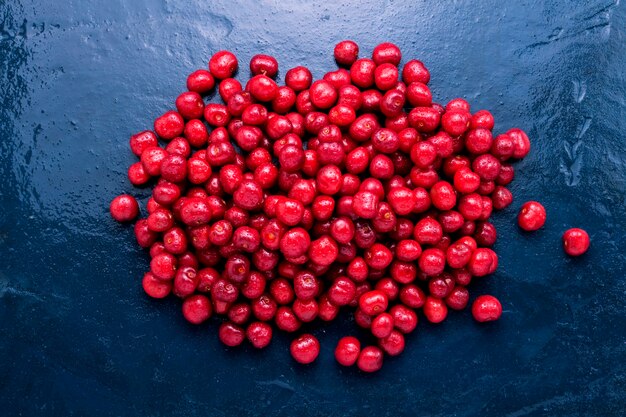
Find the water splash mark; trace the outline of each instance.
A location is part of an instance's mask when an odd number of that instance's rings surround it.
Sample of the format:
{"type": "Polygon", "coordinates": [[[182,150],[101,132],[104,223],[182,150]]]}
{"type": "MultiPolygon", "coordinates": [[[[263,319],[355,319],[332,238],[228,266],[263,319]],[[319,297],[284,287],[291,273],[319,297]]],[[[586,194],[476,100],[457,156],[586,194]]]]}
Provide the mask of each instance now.
{"type": "Polygon", "coordinates": [[[224,15],[208,12],[205,19],[193,22],[193,26],[199,35],[211,42],[218,43],[224,39],[229,37],[234,28],[233,21],[224,15]],[[206,21],[210,21],[210,25],[206,25],[206,21]]]}
{"type": "MultiPolygon", "coordinates": [[[[31,53],[26,41],[27,25],[27,20],[22,17],[24,13],[23,7],[17,2],[9,2],[0,12],[0,137],[6,138],[17,137],[19,129],[16,125],[30,94],[30,88],[28,79],[23,70],[30,61],[31,53]]],[[[8,200],[15,197],[15,190],[6,188],[11,184],[17,183],[13,179],[16,175],[16,161],[18,161],[19,144],[12,140],[1,140],[0,145],[0,153],[8,163],[0,164],[0,175],[9,180],[0,183],[0,193],[8,200]]]]}
{"type": "Polygon", "coordinates": [[[13,41],[20,38],[26,38],[27,35],[28,23],[25,18],[20,25],[16,25],[8,19],[4,19],[0,24],[0,41],[13,41]]]}
{"type": "Polygon", "coordinates": [[[584,22],[589,22],[589,24],[584,30],[585,32],[599,28],[604,28],[602,35],[607,37],[610,31],[611,25],[611,20],[614,9],[620,4],[620,0],[613,0],[612,2],[606,5],[601,7],[596,11],[588,16],[584,18],[584,22]]]}
{"type": "Polygon", "coordinates": [[[572,393],[566,393],[563,395],[558,395],[543,401],[536,402],[532,404],[523,407],[506,415],[506,417],[521,417],[531,415],[540,410],[545,411],[549,411],[555,406],[559,406],[565,404],[572,399],[572,393]]]}
{"type": "Polygon", "coordinates": [[[573,93],[574,99],[576,103],[581,103],[584,99],[586,95],[587,87],[586,81],[582,80],[574,80],[573,82],[572,80],[573,86],[573,93]]]}
{"type": "Polygon", "coordinates": [[[12,296],[18,298],[30,298],[36,301],[40,302],[44,302],[44,299],[40,295],[30,291],[11,286],[8,277],[4,274],[0,272],[0,300],[6,296],[12,296]]]}
{"type": "Polygon", "coordinates": [[[591,125],[592,121],[592,118],[586,116],[577,128],[577,132],[572,141],[565,140],[563,144],[565,152],[565,157],[561,159],[560,170],[565,176],[567,186],[575,186],[579,184],[581,179],[581,172],[583,164],[583,155],[582,151],[583,137],[591,125]]]}
{"type": "Polygon", "coordinates": [[[580,16],[575,16],[569,19],[570,26],[566,28],[558,26],[543,40],[538,41],[528,45],[516,51],[516,55],[520,56],[526,53],[531,52],[537,48],[549,45],[562,40],[589,34],[600,33],[600,38],[604,43],[608,40],[611,29],[611,22],[614,10],[619,4],[621,0],[614,0],[609,3],[602,5],[598,8],[592,10],[587,14],[580,16]]]}
{"type": "MultiPolygon", "coordinates": [[[[7,17],[0,22],[0,42],[4,42],[19,41],[19,40],[41,35],[46,31],[46,22],[30,22],[26,19],[22,20],[21,24],[15,24],[15,22],[11,22],[7,17]]],[[[60,25],[54,25],[53,23],[52,27],[56,28],[60,25]]]]}
{"type": "Polygon", "coordinates": [[[293,387],[286,382],[279,379],[273,379],[275,380],[260,381],[256,381],[256,384],[260,386],[264,386],[275,387],[288,391],[292,392],[296,392],[295,391],[294,387],[293,387]]]}

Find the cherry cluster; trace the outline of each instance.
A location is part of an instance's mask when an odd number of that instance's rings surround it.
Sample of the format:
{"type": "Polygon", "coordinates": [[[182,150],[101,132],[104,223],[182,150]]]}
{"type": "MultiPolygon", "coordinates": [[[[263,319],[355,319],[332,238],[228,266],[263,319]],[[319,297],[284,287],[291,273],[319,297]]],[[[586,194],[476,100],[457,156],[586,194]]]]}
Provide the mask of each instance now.
{"type": "MultiPolygon", "coordinates": [[[[182,313],[189,322],[200,325],[214,315],[222,316],[218,338],[228,346],[238,346],[246,340],[259,349],[269,345],[274,327],[293,334],[314,320],[332,321],[342,309],[352,312],[356,324],[372,333],[365,347],[352,335],[339,340],[335,353],[338,363],[371,372],[381,368],[384,355],[399,355],[405,348],[405,335],[416,330],[419,310],[432,323],[442,322],[450,310],[463,310],[470,299],[468,287],[472,279],[492,274],[498,266],[498,256],[491,248],[496,240],[496,229],[489,220],[493,210],[502,210],[511,204],[513,196],[506,186],[514,179],[512,161],[525,157],[531,148],[527,134],[516,128],[494,135],[494,116],[487,110],[472,111],[467,101],[456,97],[444,106],[432,101],[429,71],[420,60],[409,60],[401,67],[401,50],[391,42],[377,45],[370,58],[359,58],[358,44],[342,40],[333,51],[340,68],[315,81],[307,67],[299,66],[286,72],[284,85],[277,84],[278,63],[272,56],[255,55],[250,62],[251,77],[244,86],[234,78],[239,62],[233,53],[221,50],[211,57],[207,70],[197,70],[187,77],[187,91],[176,98],[175,108],[154,120],[154,128],[131,136],[130,149],[140,160],[129,167],[128,178],[134,186],[153,185],[152,197],[147,202],[147,217],[137,221],[134,230],[139,245],[150,250],[150,271],[143,276],[143,288],[150,297],[163,298],[171,294],[182,299],[182,313]],[[223,103],[205,103],[204,97],[216,89],[223,103]]],[[[315,360],[321,347],[314,336],[305,333],[294,340],[290,350],[296,362],[309,363],[315,360]]],[[[477,321],[498,320],[503,309],[495,296],[483,295],[475,299],[471,310],[477,321]]],[[[122,194],[113,200],[110,213],[118,221],[134,221],[140,210],[134,197],[122,194]]],[[[525,215],[532,228],[545,223],[545,210],[532,206],[525,215]]]]}

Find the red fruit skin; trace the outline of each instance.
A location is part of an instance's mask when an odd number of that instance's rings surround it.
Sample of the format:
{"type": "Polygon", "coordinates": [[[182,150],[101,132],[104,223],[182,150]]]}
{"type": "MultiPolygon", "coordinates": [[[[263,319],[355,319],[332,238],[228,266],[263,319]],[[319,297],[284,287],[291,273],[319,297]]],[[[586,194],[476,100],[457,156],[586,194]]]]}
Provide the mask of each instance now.
{"type": "Polygon", "coordinates": [[[361,349],[361,345],[358,339],[354,337],[350,336],[346,336],[339,340],[335,350],[335,357],[338,363],[344,366],[351,366],[355,364],[359,356],[361,349]]]}
{"type": "Polygon", "coordinates": [[[163,139],[167,141],[171,140],[179,136],[183,133],[184,127],[184,121],[182,116],[177,112],[172,111],[168,111],[154,121],[154,130],[157,135],[163,139]]]}
{"type": "Polygon", "coordinates": [[[121,222],[128,222],[134,220],[139,214],[139,207],[137,202],[135,198],[127,194],[123,194],[118,196],[113,199],[110,205],[110,211],[111,215],[116,221],[121,222]]]}
{"type": "Polygon", "coordinates": [[[334,56],[337,64],[348,67],[352,65],[358,58],[359,48],[357,43],[351,40],[343,40],[336,45],[334,49],[334,56]]]}
{"type": "Polygon", "coordinates": [[[302,364],[310,364],[318,357],[320,350],[320,343],[312,334],[305,334],[292,341],[290,348],[290,352],[295,361],[302,364]]]}
{"type": "Polygon", "coordinates": [[[426,299],[423,309],[424,314],[429,322],[434,323],[439,323],[443,321],[447,316],[448,310],[446,304],[440,299],[428,296],[426,299]]]}
{"type": "Polygon", "coordinates": [[[472,314],[475,320],[479,322],[485,322],[494,321],[499,319],[502,313],[502,307],[498,299],[493,296],[489,295],[483,295],[476,298],[472,305],[472,314]]]}
{"type": "Polygon", "coordinates": [[[215,53],[211,58],[208,65],[211,73],[215,78],[222,80],[233,76],[238,66],[238,61],[235,55],[228,51],[223,50],[215,53]]]}
{"type": "Polygon", "coordinates": [[[152,131],[146,130],[131,136],[130,141],[130,146],[131,150],[136,156],[140,156],[146,148],[158,146],[158,141],[156,135],[152,131]]]}
{"type": "Polygon", "coordinates": [[[183,301],[182,310],[184,316],[186,320],[193,324],[200,324],[205,321],[211,316],[212,310],[210,301],[206,296],[197,294],[199,295],[194,295],[187,298],[183,301]]]}
{"type": "Polygon", "coordinates": [[[543,227],[546,221],[546,210],[541,204],[535,201],[529,201],[521,207],[518,217],[518,224],[524,231],[535,231],[543,227]]]}
{"type": "Polygon", "coordinates": [[[590,243],[590,239],[588,234],[585,230],[578,228],[571,228],[566,231],[563,235],[563,246],[565,251],[568,255],[573,257],[580,256],[585,253],[589,249],[590,243]]]}
{"type": "Polygon", "coordinates": [[[380,338],[378,343],[380,347],[387,355],[391,356],[395,356],[400,355],[404,351],[405,345],[405,340],[404,335],[400,332],[396,330],[392,330],[390,334],[384,338],[380,338]]]}
{"type": "Polygon", "coordinates": [[[172,289],[172,283],[169,281],[164,281],[156,277],[151,273],[149,272],[144,275],[142,282],[142,286],[147,295],[153,298],[160,299],[167,297],[170,293],[172,289]]]}
{"type": "Polygon", "coordinates": [[[368,373],[375,372],[381,369],[383,364],[383,353],[381,349],[375,346],[367,346],[361,350],[357,360],[357,365],[360,370],[368,373]]]}
{"type": "Polygon", "coordinates": [[[200,69],[190,74],[187,79],[187,87],[189,91],[193,91],[202,94],[206,94],[210,92],[215,86],[215,80],[213,76],[208,70],[200,69]]]}
{"type": "Polygon", "coordinates": [[[261,322],[252,322],[248,327],[246,331],[246,337],[255,348],[260,349],[265,348],[270,342],[272,338],[272,328],[269,324],[261,322]]]}
{"type": "Polygon", "coordinates": [[[221,324],[218,333],[219,338],[221,342],[227,346],[232,347],[238,346],[245,340],[246,334],[242,328],[232,323],[225,322],[221,324]]]}

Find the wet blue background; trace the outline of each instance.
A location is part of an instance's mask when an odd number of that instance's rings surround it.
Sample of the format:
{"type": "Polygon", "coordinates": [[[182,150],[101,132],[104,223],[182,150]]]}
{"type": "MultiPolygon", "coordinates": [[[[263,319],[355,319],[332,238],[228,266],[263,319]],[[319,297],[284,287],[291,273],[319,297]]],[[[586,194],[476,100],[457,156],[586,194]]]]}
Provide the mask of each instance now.
{"type": "Polygon", "coordinates": [[[400,415],[472,416],[623,416],[626,405],[626,260],[624,255],[626,203],[626,7],[618,1],[534,1],[512,2],[365,1],[323,6],[309,2],[151,1],[0,1],[0,401],[2,415],[101,415],[182,416],[205,415],[395,416],[400,415]],[[128,190],[146,198],[148,190],[133,190],[126,178],[126,167],[135,160],[127,146],[129,134],[151,126],[153,118],[172,106],[189,72],[205,66],[209,56],[220,48],[237,52],[246,78],[248,58],[261,51],[278,57],[282,77],[287,68],[306,63],[317,77],[334,67],[332,46],[343,38],[357,39],[365,56],[382,40],[399,43],[406,58],[421,58],[432,71],[431,89],[440,103],[459,96],[494,112],[498,133],[514,126],[527,130],[534,146],[529,157],[518,165],[514,205],[494,217],[501,238],[496,247],[501,259],[498,273],[475,284],[473,294],[494,293],[504,302],[503,320],[491,325],[477,325],[466,310],[437,327],[421,322],[402,356],[387,361],[382,371],[373,377],[337,367],[331,354],[336,340],[353,326],[348,320],[315,330],[324,347],[316,364],[307,368],[294,365],[288,354],[288,339],[280,336],[263,352],[224,349],[217,340],[215,322],[198,328],[185,324],[175,300],[156,302],[143,295],[139,281],[148,264],[147,255],[136,247],[130,228],[113,223],[106,209],[112,196],[128,190]],[[541,199],[548,211],[548,224],[536,234],[520,234],[513,219],[520,205],[528,199],[541,199]],[[588,229],[593,242],[590,252],[580,259],[567,259],[561,248],[561,232],[574,225],[588,229]]]}

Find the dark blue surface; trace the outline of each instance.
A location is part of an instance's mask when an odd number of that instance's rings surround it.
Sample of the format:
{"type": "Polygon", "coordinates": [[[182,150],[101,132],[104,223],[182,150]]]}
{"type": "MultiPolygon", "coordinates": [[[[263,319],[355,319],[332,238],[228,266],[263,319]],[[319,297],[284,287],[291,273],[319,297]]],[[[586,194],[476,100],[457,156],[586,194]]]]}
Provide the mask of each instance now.
{"type": "MultiPolygon", "coordinates": [[[[626,7],[618,1],[472,2],[434,2],[365,1],[324,6],[308,2],[152,1],[95,1],[41,2],[0,0],[0,411],[1,415],[108,415],[175,416],[212,415],[388,416],[407,415],[466,416],[619,416],[626,407],[626,225],[626,7]],[[351,329],[349,321],[317,329],[323,348],[317,363],[309,367],[295,366],[288,354],[288,340],[281,335],[262,353],[249,348],[231,351],[218,344],[215,323],[195,328],[185,324],[176,301],[155,302],[143,295],[139,281],[149,262],[145,253],[136,247],[130,228],[113,223],[106,209],[112,196],[132,189],[126,178],[126,168],[135,159],[128,149],[128,135],[150,126],[184,88],[186,74],[205,65],[212,52],[227,48],[237,53],[244,67],[253,54],[263,52],[277,56],[282,70],[306,63],[317,77],[333,67],[332,46],[343,38],[357,39],[365,56],[381,41],[397,42],[406,58],[420,58],[431,69],[434,98],[442,103],[457,96],[466,97],[474,107],[493,110],[498,133],[517,126],[527,130],[534,146],[529,158],[518,164],[514,205],[494,218],[500,238],[496,248],[501,260],[497,274],[473,286],[473,294],[494,293],[504,302],[503,320],[491,325],[475,325],[468,311],[455,315],[438,327],[421,322],[402,356],[387,361],[379,374],[369,377],[336,366],[331,353],[338,337],[351,329]],[[520,234],[513,219],[519,207],[527,199],[540,199],[548,209],[547,227],[534,234],[520,234]],[[590,253],[579,259],[567,259],[561,248],[561,232],[572,226],[587,228],[593,241],[590,253]]],[[[132,191],[145,198],[149,191],[132,191]]]]}

